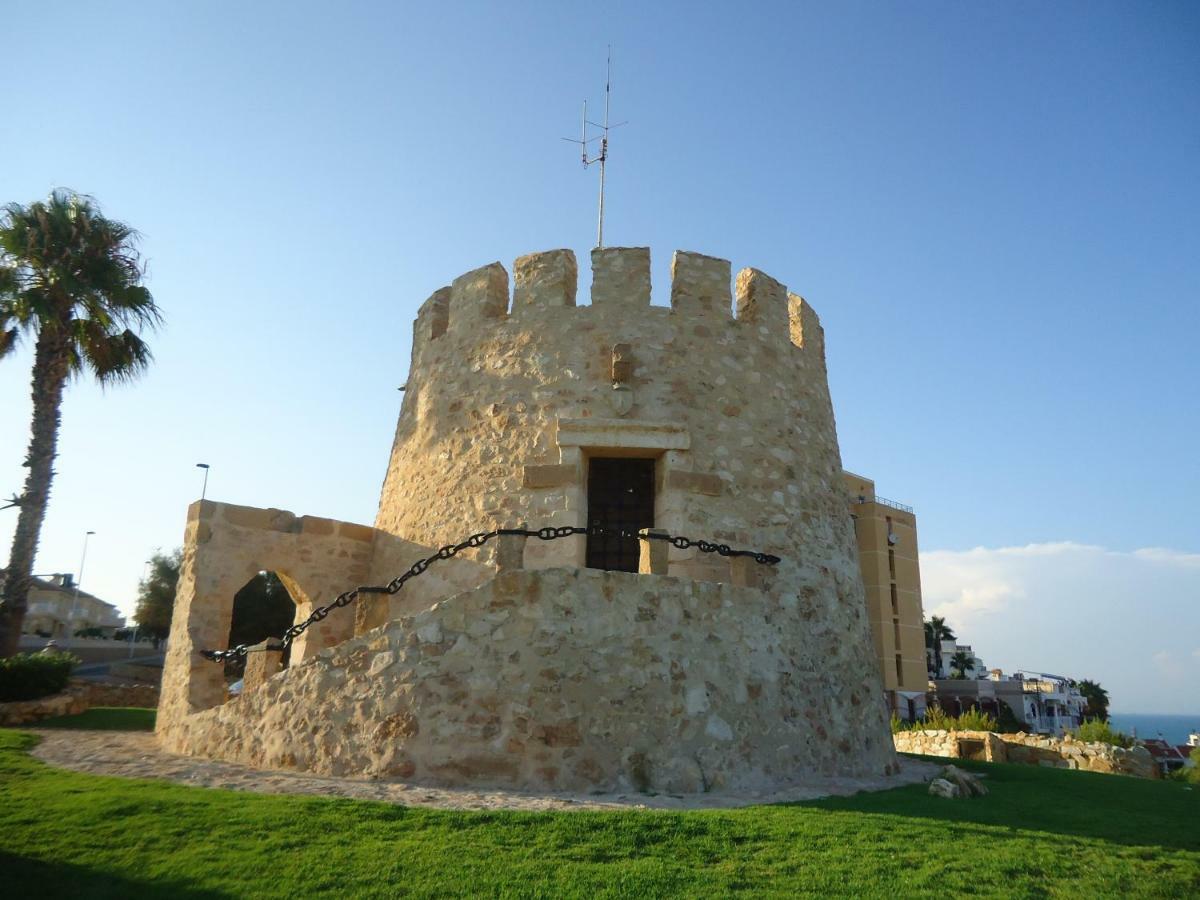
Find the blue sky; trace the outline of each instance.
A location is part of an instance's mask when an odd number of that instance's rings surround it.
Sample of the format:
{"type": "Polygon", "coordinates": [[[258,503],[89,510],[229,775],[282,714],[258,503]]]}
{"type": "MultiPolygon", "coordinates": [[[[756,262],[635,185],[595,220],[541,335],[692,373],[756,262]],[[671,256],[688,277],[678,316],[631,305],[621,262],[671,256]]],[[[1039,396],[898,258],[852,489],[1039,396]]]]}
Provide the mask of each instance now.
{"type": "MultiPolygon", "coordinates": [[[[375,510],[407,365],[411,317],[427,294],[473,266],[561,245],[584,255],[594,240],[595,172],[581,171],[572,145],[582,98],[601,102],[604,44],[614,44],[614,118],[630,122],[613,135],[606,242],[652,246],[656,303],[666,304],[670,251],[692,248],[766,270],[809,299],[823,316],[844,463],[918,511],[930,609],[947,611],[986,661],[1100,678],[1121,710],[1200,713],[1200,501],[1197,337],[1200,316],[1200,7],[1189,3],[568,4],[216,3],[15,4],[5,12],[10,77],[0,161],[0,200],[32,201],[58,185],[90,193],[143,233],[151,286],[167,317],[152,373],[133,389],[74,385],[64,407],[61,459],[37,570],[75,570],[83,531],[95,529],[84,585],[128,609],[148,553],[180,543],[187,503],[199,493],[198,460],[211,463],[210,497],[370,523],[375,510]],[[955,580],[978,547],[997,566],[1029,546],[1038,567],[1020,571],[1026,603],[971,604],[982,571],[955,580]],[[1098,558],[1064,583],[1050,547],[1097,548],[1098,558]],[[1146,579],[1109,576],[1110,557],[1163,567],[1146,579]],[[1098,598],[1117,613],[1096,623],[1098,598]]],[[[27,430],[27,354],[0,364],[0,494],[18,489],[27,430]]],[[[15,514],[0,512],[0,555],[6,555],[15,514]]]]}

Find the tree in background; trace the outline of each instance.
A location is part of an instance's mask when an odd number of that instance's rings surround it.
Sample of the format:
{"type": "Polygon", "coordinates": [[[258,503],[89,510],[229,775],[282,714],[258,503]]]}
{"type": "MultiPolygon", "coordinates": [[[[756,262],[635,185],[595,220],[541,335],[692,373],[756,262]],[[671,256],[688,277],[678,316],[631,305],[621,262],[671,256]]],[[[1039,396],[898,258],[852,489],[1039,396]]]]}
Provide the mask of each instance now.
{"type": "Polygon", "coordinates": [[[929,674],[935,679],[941,677],[942,664],[941,645],[941,640],[952,640],[956,638],[953,631],[946,623],[944,617],[934,616],[924,622],[926,646],[930,651],[933,662],[933,671],[929,674]]]}
{"type": "MultiPolygon", "coordinates": [[[[0,217],[0,358],[10,355],[22,337],[33,340],[31,435],[24,464],[28,471],[23,491],[8,503],[20,508],[6,574],[0,593],[0,658],[17,652],[39,539],[49,500],[64,391],[69,378],[89,373],[104,385],[132,380],[147,368],[152,354],[135,331],[156,327],[161,317],[150,292],[141,284],[145,270],[136,248],[136,233],[128,225],[103,217],[93,199],[57,189],[48,199],[28,205],[8,204],[0,217]]],[[[13,424],[5,423],[4,433],[13,433],[13,424]]]]}
{"type": "MultiPolygon", "coordinates": [[[[235,595],[234,600],[228,647],[234,647],[240,644],[253,645],[269,638],[279,638],[294,623],[297,605],[275,572],[265,571],[255,576],[235,595]]],[[[244,666],[244,658],[226,664],[226,674],[240,674],[244,666]]],[[[290,646],[284,657],[285,662],[290,652],[290,646]]]]}
{"type": "Polygon", "coordinates": [[[961,679],[967,678],[967,671],[973,667],[973,657],[969,654],[962,650],[957,650],[950,661],[951,675],[956,678],[961,679]]]}
{"type": "Polygon", "coordinates": [[[1108,713],[1109,697],[1108,693],[1099,683],[1086,679],[1079,681],[1076,685],[1086,702],[1084,717],[1105,722],[1109,719],[1108,713]]]}
{"type": "Polygon", "coordinates": [[[158,641],[166,638],[169,634],[177,585],[181,566],[182,550],[177,549],[168,554],[156,550],[149,561],[150,568],[147,577],[139,582],[137,603],[134,618],[140,630],[158,641]]]}

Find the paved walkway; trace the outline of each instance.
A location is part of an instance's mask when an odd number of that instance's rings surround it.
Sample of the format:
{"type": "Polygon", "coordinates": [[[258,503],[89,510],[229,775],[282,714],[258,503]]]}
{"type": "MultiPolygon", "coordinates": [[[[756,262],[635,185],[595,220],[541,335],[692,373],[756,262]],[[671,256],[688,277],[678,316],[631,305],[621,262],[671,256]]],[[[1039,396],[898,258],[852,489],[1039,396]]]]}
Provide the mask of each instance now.
{"type": "Polygon", "coordinates": [[[484,810],[673,809],[725,808],[815,799],[824,796],[853,794],[863,790],[878,790],[929,780],[938,767],[902,758],[902,773],[888,778],[817,778],[806,786],[763,794],[710,794],[686,795],[531,793],[508,791],[433,788],[384,779],[326,777],[299,772],[255,769],[244,765],[169,754],[159,749],[152,734],[141,732],[86,731],[26,728],[41,738],[32,755],[51,765],[81,772],[127,777],[163,779],[187,785],[277,794],[305,794],[379,801],[412,806],[446,809],[484,810]]]}

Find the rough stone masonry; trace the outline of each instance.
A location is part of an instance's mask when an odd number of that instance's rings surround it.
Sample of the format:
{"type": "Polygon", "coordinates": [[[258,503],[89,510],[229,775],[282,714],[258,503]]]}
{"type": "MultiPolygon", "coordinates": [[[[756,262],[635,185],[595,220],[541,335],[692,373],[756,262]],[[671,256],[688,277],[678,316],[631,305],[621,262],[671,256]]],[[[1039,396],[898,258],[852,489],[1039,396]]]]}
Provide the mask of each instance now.
{"type": "Polygon", "coordinates": [[[558,790],[633,789],[681,792],[783,786],[818,776],[891,774],[896,766],[868,624],[826,375],[823,331],[809,304],[755,268],[733,275],[728,261],[681,251],[673,256],[669,306],[650,306],[650,254],[644,247],[593,250],[590,305],[577,305],[577,261],[568,249],[532,254],[515,261],[511,299],[508,273],[498,262],[473,270],[433,294],[418,311],[406,390],[374,527],[205,501],[190,508],[157,734],[168,750],[265,766],[401,778],[426,783],[558,790]],[[654,473],[644,500],[653,528],[778,555],[783,561],[769,569],[690,548],[642,553],[640,572],[587,568],[587,536],[488,546],[432,567],[396,595],[367,598],[321,622],[293,646],[290,667],[263,666],[243,696],[227,700],[220,665],[201,659],[198,650],[227,646],[233,593],[260,569],[276,570],[297,603],[297,621],[350,586],[385,583],[436,547],[494,527],[596,524],[588,477],[597,460],[645,460],[654,473]]]}

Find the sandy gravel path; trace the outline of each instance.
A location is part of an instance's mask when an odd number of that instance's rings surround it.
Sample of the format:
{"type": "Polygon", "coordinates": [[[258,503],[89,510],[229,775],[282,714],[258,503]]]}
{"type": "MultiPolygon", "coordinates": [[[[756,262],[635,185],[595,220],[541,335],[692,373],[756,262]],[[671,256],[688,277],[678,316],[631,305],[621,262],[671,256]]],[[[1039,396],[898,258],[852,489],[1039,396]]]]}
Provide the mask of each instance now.
{"type": "Polygon", "coordinates": [[[434,788],[385,779],[327,777],[298,772],[258,769],[238,764],[170,754],[159,749],[152,733],[138,732],[83,731],[25,728],[41,737],[31,755],[51,765],[85,773],[125,777],[162,779],[187,785],[277,794],[301,794],[369,800],[440,809],[475,810],[690,809],[723,808],[814,799],[832,795],[849,795],[865,790],[878,790],[929,780],[938,767],[902,758],[902,773],[888,778],[821,778],[801,787],[761,794],[732,794],[714,793],[691,795],[532,793],[509,791],[434,788]]]}

